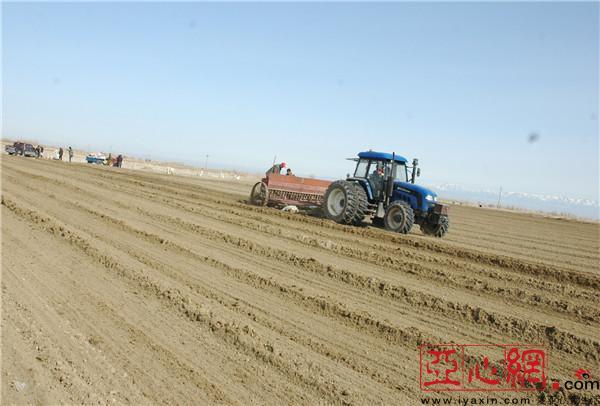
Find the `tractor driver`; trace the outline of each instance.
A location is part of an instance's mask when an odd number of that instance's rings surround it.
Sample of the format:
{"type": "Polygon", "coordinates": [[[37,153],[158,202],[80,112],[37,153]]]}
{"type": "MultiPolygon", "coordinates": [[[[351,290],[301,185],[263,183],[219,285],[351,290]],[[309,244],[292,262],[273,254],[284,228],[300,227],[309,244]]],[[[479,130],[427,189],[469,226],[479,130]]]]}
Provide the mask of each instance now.
{"type": "Polygon", "coordinates": [[[385,173],[384,166],[385,165],[384,163],[380,161],[376,161],[376,166],[375,168],[370,176],[370,178],[374,179],[375,178],[383,178],[385,173]]]}
{"type": "Polygon", "coordinates": [[[376,161],[376,167],[373,171],[369,176],[369,180],[373,190],[374,197],[379,198],[383,191],[384,183],[384,162],[380,161],[376,161]]]}

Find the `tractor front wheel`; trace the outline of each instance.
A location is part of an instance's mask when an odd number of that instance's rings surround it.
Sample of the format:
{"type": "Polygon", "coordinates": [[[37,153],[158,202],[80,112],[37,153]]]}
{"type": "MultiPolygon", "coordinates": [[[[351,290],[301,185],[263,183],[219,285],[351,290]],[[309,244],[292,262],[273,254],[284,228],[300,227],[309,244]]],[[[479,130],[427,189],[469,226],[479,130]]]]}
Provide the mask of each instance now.
{"type": "Polygon", "coordinates": [[[405,234],[409,233],[414,223],[414,213],[409,204],[403,201],[397,201],[390,204],[387,208],[384,217],[384,227],[388,230],[405,234]]]}
{"type": "Polygon", "coordinates": [[[268,197],[269,193],[267,185],[263,182],[259,182],[254,185],[251,192],[250,199],[252,204],[259,206],[263,206],[267,205],[268,201],[268,197]]]}
{"type": "Polygon", "coordinates": [[[440,238],[444,236],[448,232],[449,226],[449,220],[447,216],[441,216],[440,219],[440,224],[430,224],[426,223],[421,225],[421,229],[424,234],[434,236],[440,238]]]}

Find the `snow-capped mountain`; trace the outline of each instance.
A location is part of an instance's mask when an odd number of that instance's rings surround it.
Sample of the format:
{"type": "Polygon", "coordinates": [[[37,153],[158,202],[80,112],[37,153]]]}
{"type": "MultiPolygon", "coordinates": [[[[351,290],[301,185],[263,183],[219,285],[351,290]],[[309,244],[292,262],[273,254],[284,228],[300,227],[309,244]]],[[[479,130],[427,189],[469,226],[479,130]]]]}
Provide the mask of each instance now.
{"type": "Polygon", "coordinates": [[[500,196],[500,207],[511,208],[511,207],[546,212],[556,214],[566,214],[598,220],[600,219],[600,206],[597,200],[556,195],[538,194],[523,192],[503,191],[500,195],[500,190],[482,189],[474,189],[455,184],[444,183],[430,186],[437,193],[441,199],[452,199],[471,202],[486,205],[497,205],[500,196]]]}

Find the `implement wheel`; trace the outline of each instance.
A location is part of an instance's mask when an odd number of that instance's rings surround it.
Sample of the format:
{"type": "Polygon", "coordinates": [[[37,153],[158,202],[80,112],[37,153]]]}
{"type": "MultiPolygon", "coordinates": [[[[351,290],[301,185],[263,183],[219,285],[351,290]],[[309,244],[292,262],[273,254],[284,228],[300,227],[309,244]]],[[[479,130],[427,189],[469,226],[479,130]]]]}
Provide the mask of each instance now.
{"type": "Polygon", "coordinates": [[[414,223],[414,213],[411,207],[405,201],[397,201],[390,204],[387,208],[384,217],[384,226],[387,230],[405,234],[409,233],[414,223]]]}
{"type": "Polygon", "coordinates": [[[258,182],[253,186],[250,197],[250,202],[255,205],[260,206],[266,206],[268,202],[269,191],[267,185],[263,182],[258,182]]]}
{"type": "Polygon", "coordinates": [[[326,217],[342,224],[349,224],[360,225],[362,222],[368,207],[368,202],[366,192],[359,183],[340,180],[332,183],[326,191],[322,205],[323,211],[326,217]]]}

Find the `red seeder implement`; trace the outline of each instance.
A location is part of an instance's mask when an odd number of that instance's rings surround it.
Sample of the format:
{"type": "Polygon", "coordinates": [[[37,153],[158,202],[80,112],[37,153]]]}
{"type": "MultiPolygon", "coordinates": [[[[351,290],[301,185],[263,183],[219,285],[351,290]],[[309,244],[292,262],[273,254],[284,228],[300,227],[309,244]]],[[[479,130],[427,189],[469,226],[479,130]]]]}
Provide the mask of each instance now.
{"type": "Polygon", "coordinates": [[[302,207],[316,206],[320,206],[323,200],[324,195],[331,182],[324,180],[274,174],[270,174],[255,184],[251,192],[250,199],[253,204],[262,206],[269,205],[294,205],[302,207]]]}

